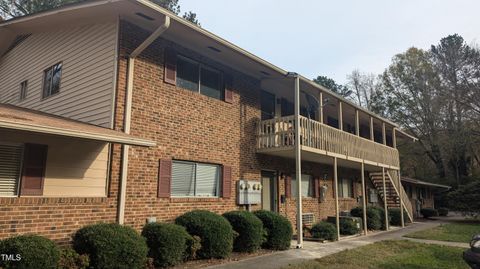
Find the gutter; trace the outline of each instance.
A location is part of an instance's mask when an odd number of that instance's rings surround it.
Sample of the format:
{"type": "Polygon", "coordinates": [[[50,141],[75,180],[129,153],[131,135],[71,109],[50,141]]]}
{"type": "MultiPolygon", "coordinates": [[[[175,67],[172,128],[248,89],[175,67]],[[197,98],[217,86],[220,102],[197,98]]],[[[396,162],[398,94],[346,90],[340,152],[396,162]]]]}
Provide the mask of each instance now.
{"type": "MultiPolygon", "coordinates": [[[[170,25],[170,17],[166,14],[164,23],[161,25],[148,37],[128,56],[127,83],[125,102],[124,127],[124,133],[130,134],[133,91],[134,67],[136,57],[141,54],[144,50],[167,30],[170,25]]],[[[125,214],[125,203],[126,197],[127,177],[128,171],[129,151],[130,145],[123,145],[122,148],[121,174],[119,195],[118,202],[118,215],[117,220],[119,224],[124,224],[125,214]]]]}
{"type": "MultiPolygon", "coordinates": [[[[241,55],[246,57],[253,61],[262,65],[278,73],[282,76],[287,76],[289,72],[251,53],[228,41],[184,19],[148,0],[132,0],[132,1],[154,10],[166,16],[171,16],[174,21],[191,29],[211,39],[228,48],[233,50],[241,55]]],[[[398,128],[397,124],[358,105],[350,101],[329,89],[326,88],[299,74],[300,81],[304,82],[313,87],[319,90],[326,92],[330,95],[369,115],[398,128]]]]}

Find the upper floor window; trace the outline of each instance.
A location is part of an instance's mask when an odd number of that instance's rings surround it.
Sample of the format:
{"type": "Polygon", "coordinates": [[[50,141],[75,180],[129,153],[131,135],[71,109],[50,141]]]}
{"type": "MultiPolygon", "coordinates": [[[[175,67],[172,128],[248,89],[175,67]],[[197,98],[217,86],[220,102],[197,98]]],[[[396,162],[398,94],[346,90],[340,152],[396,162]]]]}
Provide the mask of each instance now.
{"type": "Polygon", "coordinates": [[[62,64],[61,62],[59,63],[54,65],[50,67],[44,71],[43,93],[43,98],[45,98],[54,94],[58,93],[60,89],[60,83],[62,71],[62,64]]]}
{"type": "Polygon", "coordinates": [[[177,56],[176,76],[177,75],[176,82],[177,86],[212,97],[218,99],[223,99],[223,83],[222,76],[221,72],[192,60],[181,56],[177,56]]]}
{"type": "Polygon", "coordinates": [[[25,98],[26,100],[27,94],[28,84],[28,80],[24,80],[26,81],[21,82],[20,87],[20,101],[24,100],[25,98]]]}
{"type": "Polygon", "coordinates": [[[220,165],[180,161],[173,161],[172,164],[171,193],[171,197],[219,197],[219,189],[221,168],[220,165]]]}
{"type": "MultiPolygon", "coordinates": [[[[311,175],[305,174],[301,174],[301,179],[302,197],[313,197],[314,193],[313,182],[313,178],[311,175]]],[[[295,176],[292,177],[291,186],[291,190],[292,192],[294,197],[297,197],[297,184],[295,176]]]]}

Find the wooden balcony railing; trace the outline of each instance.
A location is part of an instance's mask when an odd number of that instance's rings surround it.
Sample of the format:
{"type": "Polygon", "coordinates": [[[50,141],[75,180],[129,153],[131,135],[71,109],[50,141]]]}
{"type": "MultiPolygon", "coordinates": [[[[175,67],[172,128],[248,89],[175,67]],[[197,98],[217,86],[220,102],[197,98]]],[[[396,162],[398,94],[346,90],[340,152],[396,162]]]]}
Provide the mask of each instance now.
{"type": "MultiPolygon", "coordinates": [[[[300,116],[300,142],[302,146],[342,155],[395,167],[399,167],[399,158],[398,151],[395,149],[329,126],[302,116],[300,116]]],[[[295,116],[287,116],[283,117],[260,121],[257,128],[257,148],[260,152],[264,151],[289,148],[295,145],[295,116]]]]}

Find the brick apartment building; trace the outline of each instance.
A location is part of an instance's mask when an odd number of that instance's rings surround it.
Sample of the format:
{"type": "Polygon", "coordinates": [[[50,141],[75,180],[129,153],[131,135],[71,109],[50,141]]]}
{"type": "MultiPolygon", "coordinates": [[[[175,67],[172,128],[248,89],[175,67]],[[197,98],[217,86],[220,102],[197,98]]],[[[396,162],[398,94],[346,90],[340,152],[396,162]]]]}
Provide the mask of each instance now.
{"type": "Polygon", "coordinates": [[[300,138],[303,221],[308,224],[367,203],[407,208],[407,218],[412,218],[412,207],[399,180],[400,163],[396,143],[397,139],[413,139],[395,124],[360,107],[303,77],[295,76],[189,22],[145,0],[85,1],[45,12],[0,22],[0,202],[0,238],[23,233],[38,233],[59,241],[68,241],[73,233],[82,226],[98,222],[120,222],[140,230],[147,220],[171,221],[179,215],[193,209],[206,209],[219,213],[248,207],[237,203],[238,179],[257,181],[262,184],[261,201],[250,208],[277,211],[296,223],[296,191],[295,136],[300,138]],[[295,116],[295,80],[299,83],[298,117],[295,116]],[[296,118],[301,128],[295,131],[296,118]]]}

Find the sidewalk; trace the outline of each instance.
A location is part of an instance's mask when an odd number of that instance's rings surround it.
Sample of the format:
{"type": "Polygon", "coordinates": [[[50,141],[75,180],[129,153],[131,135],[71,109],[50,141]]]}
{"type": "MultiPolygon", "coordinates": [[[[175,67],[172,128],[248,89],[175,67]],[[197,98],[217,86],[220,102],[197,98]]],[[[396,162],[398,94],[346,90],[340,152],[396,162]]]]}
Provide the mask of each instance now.
{"type": "MultiPolygon", "coordinates": [[[[303,249],[291,249],[286,251],[278,252],[269,255],[265,255],[226,264],[215,265],[207,268],[224,269],[234,269],[255,268],[270,269],[279,268],[293,264],[299,263],[311,259],[319,258],[345,250],[354,248],[385,240],[406,239],[401,237],[404,235],[413,232],[435,227],[441,224],[443,221],[432,221],[430,222],[415,222],[403,229],[397,229],[389,231],[385,231],[372,233],[366,236],[361,236],[350,238],[335,242],[327,243],[322,243],[305,241],[303,249]]],[[[291,244],[295,245],[296,241],[291,244]]]]}

